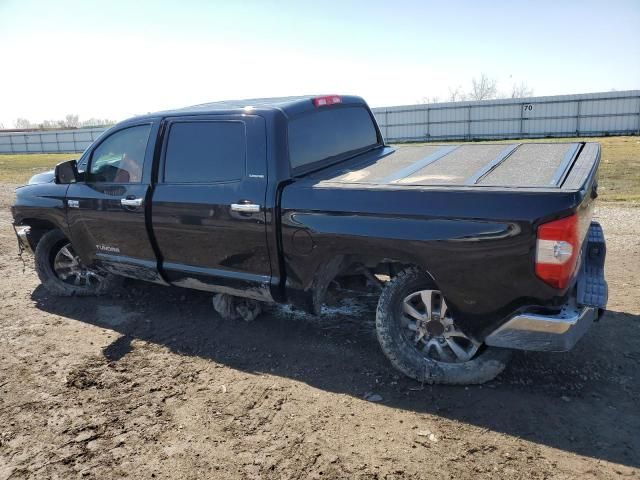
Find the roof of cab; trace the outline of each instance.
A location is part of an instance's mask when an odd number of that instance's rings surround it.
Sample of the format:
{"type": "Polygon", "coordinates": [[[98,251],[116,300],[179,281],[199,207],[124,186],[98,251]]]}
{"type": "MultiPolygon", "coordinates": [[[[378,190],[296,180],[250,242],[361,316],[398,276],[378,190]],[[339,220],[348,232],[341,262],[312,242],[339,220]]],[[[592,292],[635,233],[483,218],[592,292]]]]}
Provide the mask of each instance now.
{"type": "MultiPolygon", "coordinates": [[[[266,98],[246,99],[222,101],[201,104],[175,109],[157,112],[146,115],[144,117],[174,116],[230,113],[247,113],[247,110],[254,111],[279,111],[283,113],[287,116],[291,116],[309,110],[315,109],[313,99],[328,95],[306,95],[300,96],[266,98]]],[[[366,104],[361,97],[344,95],[338,95],[341,99],[341,104],[366,104]]]]}

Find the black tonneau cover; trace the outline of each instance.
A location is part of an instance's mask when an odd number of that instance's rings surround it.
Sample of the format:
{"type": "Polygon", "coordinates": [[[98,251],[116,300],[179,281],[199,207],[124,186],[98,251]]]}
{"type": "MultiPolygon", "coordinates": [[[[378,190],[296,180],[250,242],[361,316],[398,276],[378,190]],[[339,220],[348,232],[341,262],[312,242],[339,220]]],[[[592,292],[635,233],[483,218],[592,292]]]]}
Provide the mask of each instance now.
{"type": "Polygon", "coordinates": [[[599,145],[595,143],[510,143],[506,144],[424,145],[404,145],[388,151],[386,155],[323,175],[321,182],[419,186],[458,186],[540,188],[561,188],[566,184],[567,188],[580,188],[593,168],[599,156],[599,145]]]}

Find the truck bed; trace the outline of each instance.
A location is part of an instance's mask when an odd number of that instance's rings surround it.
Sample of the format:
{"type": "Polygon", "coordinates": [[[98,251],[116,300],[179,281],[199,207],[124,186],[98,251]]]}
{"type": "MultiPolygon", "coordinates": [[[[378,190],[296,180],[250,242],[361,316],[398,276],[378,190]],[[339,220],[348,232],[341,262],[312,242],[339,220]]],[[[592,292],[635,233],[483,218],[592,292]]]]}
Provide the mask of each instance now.
{"type": "Polygon", "coordinates": [[[523,143],[444,145],[404,145],[386,149],[376,154],[364,156],[361,160],[316,174],[316,178],[320,183],[425,186],[451,186],[513,188],[580,189],[597,162],[599,155],[599,145],[595,143],[523,143]]]}

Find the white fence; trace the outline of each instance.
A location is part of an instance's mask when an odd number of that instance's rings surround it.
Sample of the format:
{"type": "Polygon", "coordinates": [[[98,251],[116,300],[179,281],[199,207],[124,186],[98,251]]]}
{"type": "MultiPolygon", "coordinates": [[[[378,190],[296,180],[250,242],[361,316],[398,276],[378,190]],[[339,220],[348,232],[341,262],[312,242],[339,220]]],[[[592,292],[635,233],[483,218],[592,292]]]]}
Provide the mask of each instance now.
{"type": "Polygon", "coordinates": [[[423,141],[516,138],[623,135],[640,134],[640,90],[500,100],[428,104],[380,108],[372,109],[387,141],[423,141]]]}
{"type": "MultiPolygon", "coordinates": [[[[629,91],[499,100],[429,104],[378,108],[372,109],[387,141],[427,141],[580,136],[640,135],[640,90],[629,91]]],[[[104,128],[17,132],[0,133],[0,153],[36,153],[81,152],[98,137],[104,128]]]]}

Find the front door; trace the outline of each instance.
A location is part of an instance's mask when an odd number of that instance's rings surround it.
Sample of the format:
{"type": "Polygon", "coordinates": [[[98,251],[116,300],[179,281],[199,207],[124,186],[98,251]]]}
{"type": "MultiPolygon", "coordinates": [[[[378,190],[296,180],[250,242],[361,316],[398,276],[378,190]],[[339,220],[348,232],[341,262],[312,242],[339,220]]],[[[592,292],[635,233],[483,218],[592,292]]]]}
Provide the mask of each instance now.
{"type": "Polygon", "coordinates": [[[267,180],[265,130],[264,121],[261,117],[252,115],[220,116],[174,118],[167,122],[157,184],[154,189],[152,205],[152,227],[161,258],[161,269],[169,282],[178,286],[232,294],[264,300],[271,300],[270,285],[271,272],[266,237],[264,208],[267,180]]]}
{"type": "Polygon", "coordinates": [[[117,274],[160,283],[164,282],[158,274],[157,260],[150,241],[145,221],[153,158],[154,142],[149,140],[157,135],[157,122],[147,122],[127,126],[105,135],[90,153],[84,181],[70,185],[67,194],[67,204],[68,220],[74,248],[85,263],[96,265],[117,274]]]}

